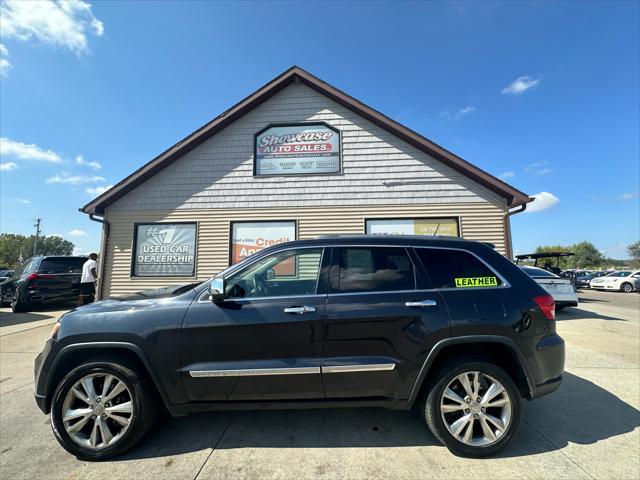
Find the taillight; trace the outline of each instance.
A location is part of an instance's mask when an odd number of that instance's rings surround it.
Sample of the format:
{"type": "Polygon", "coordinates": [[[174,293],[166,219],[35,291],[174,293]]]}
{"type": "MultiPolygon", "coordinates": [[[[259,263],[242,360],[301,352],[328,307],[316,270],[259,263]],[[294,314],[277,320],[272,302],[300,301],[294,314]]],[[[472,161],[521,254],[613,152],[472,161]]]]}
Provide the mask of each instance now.
{"type": "Polygon", "coordinates": [[[549,320],[555,320],[555,302],[552,296],[547,294],[548,295],[537,296],[533,298],[534,301],[545,316],[549,320]]]}
{"type": "Polygon", "coordinates": [[[56,277],[53,275],[41,274],[35,273],[31,273],[33,274],[28,275],[26,279],[31,282],[32,282],[38,279],[52,279],[56,277]]]}

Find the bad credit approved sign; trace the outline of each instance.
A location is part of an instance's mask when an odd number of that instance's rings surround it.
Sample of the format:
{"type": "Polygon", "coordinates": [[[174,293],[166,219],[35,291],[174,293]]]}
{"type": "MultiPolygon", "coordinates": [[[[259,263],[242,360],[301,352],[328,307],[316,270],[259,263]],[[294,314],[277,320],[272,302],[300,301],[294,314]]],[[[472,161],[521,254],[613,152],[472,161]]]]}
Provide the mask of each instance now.
{"type": "MultiPolygon", "coordinates": [[[[291,221],[276,221],[274,222],[234,222],[232,226],[231,239],[231,264],[235,264],[247,257],[267,247],[295,240],[296,238],[296,229],[295,222],[291,221]]],[[[293,257],[290,261],[284,261],[274,269],[278,275],[295,275],[296,266],[293,257]]]]}
{"type": "Polygon", "coordinates": [[[322,123],[305,123],[271,126],[255,135],[255,175],[317,174],[322,173],[340,173],[340,132],[322,123]]]}

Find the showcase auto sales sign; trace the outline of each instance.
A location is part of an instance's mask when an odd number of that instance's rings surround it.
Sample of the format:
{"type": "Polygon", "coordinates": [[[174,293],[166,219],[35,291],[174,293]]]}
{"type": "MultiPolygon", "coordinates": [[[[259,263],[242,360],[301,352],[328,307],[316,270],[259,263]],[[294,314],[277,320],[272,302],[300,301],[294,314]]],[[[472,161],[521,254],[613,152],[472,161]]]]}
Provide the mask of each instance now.
{"type": "Polygon", "coordinates": [[[255,137],[255,175],[273,175],[335,173],[340,171],[340,133],[324,124],[314,124],[307,123],[272,126],[258,133],[255,137]]]}

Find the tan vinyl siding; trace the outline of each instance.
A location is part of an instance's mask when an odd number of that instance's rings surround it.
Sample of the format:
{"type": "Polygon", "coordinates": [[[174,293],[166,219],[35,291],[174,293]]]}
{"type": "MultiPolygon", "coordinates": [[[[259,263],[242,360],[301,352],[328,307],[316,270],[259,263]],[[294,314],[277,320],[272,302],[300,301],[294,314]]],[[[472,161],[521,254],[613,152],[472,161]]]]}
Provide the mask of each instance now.
{"type": "Polygon", "coordinates": [[[205,279],[228,266],[230,221],[273,220],[297,220],[298,239],[306,239],[328,234],[350,233],[359,234],[364,233],[364,220],[370,218],[458,217],[460,221],[461,235],[466,238],[494,243],[498,251],[505,253],[504,207],[485,202],[481,203],[453,203],[429,204],[290,208],[249,208],[155,210],[113,211],[108,208],[106,218],[110,223],[110,233],[107,248],[106,272],[104,272],[104,296],[117,296],[140,290],[205,279]],[[147,222],[168,222],[173,221],[198,221],[196,277],[134,278],[130,277],[134,223],[147,222]]]}
{"type": "Polygon", "coordinates": [[[359,205],[471,203],[486,202],[504,206],[505,199],[444,164],[312,89],[300,83],[293,83],[153,176],[111,205],[109,211],[126,211],[152,209],[184,209],[294,207],[359,205]],[[341,174],[325,175],[253,177],[253,154],[254,134],[271,123],[324,121],[340,131],[342,139],[342,170],[341,174]]]}

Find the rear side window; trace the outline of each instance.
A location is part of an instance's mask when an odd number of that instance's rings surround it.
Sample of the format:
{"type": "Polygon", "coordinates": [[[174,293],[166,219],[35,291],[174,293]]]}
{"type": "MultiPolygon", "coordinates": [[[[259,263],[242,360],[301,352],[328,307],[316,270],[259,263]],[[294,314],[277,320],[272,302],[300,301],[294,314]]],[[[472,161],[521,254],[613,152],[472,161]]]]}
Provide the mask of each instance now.
{"type": "Polygon", "coordinates": [[[415,279],[413,265],[405,249],[401,247],[339,247],[334,249],[337,267],[337,275],[333,276],[333,286],[332,291],[342,293],[411,290],[415,289],[415,279]]]}
{"type": "Polygon", "coordinates": [[[458,289],[469,288],[495,287],[503,283],[497,275],[481,261],[469,252],[458,250],[423,248],[416,248],[415,250],[432,282],[434,288],[454,288],[458,289]]]}
{"type": "Polygon", "coordinates": [[[52,257],[43,259],[38,270],[43,273],[49,273],[53,274],[58,273],[81,273],[83,265],[87,259],[75,257],[52,257]]]}

